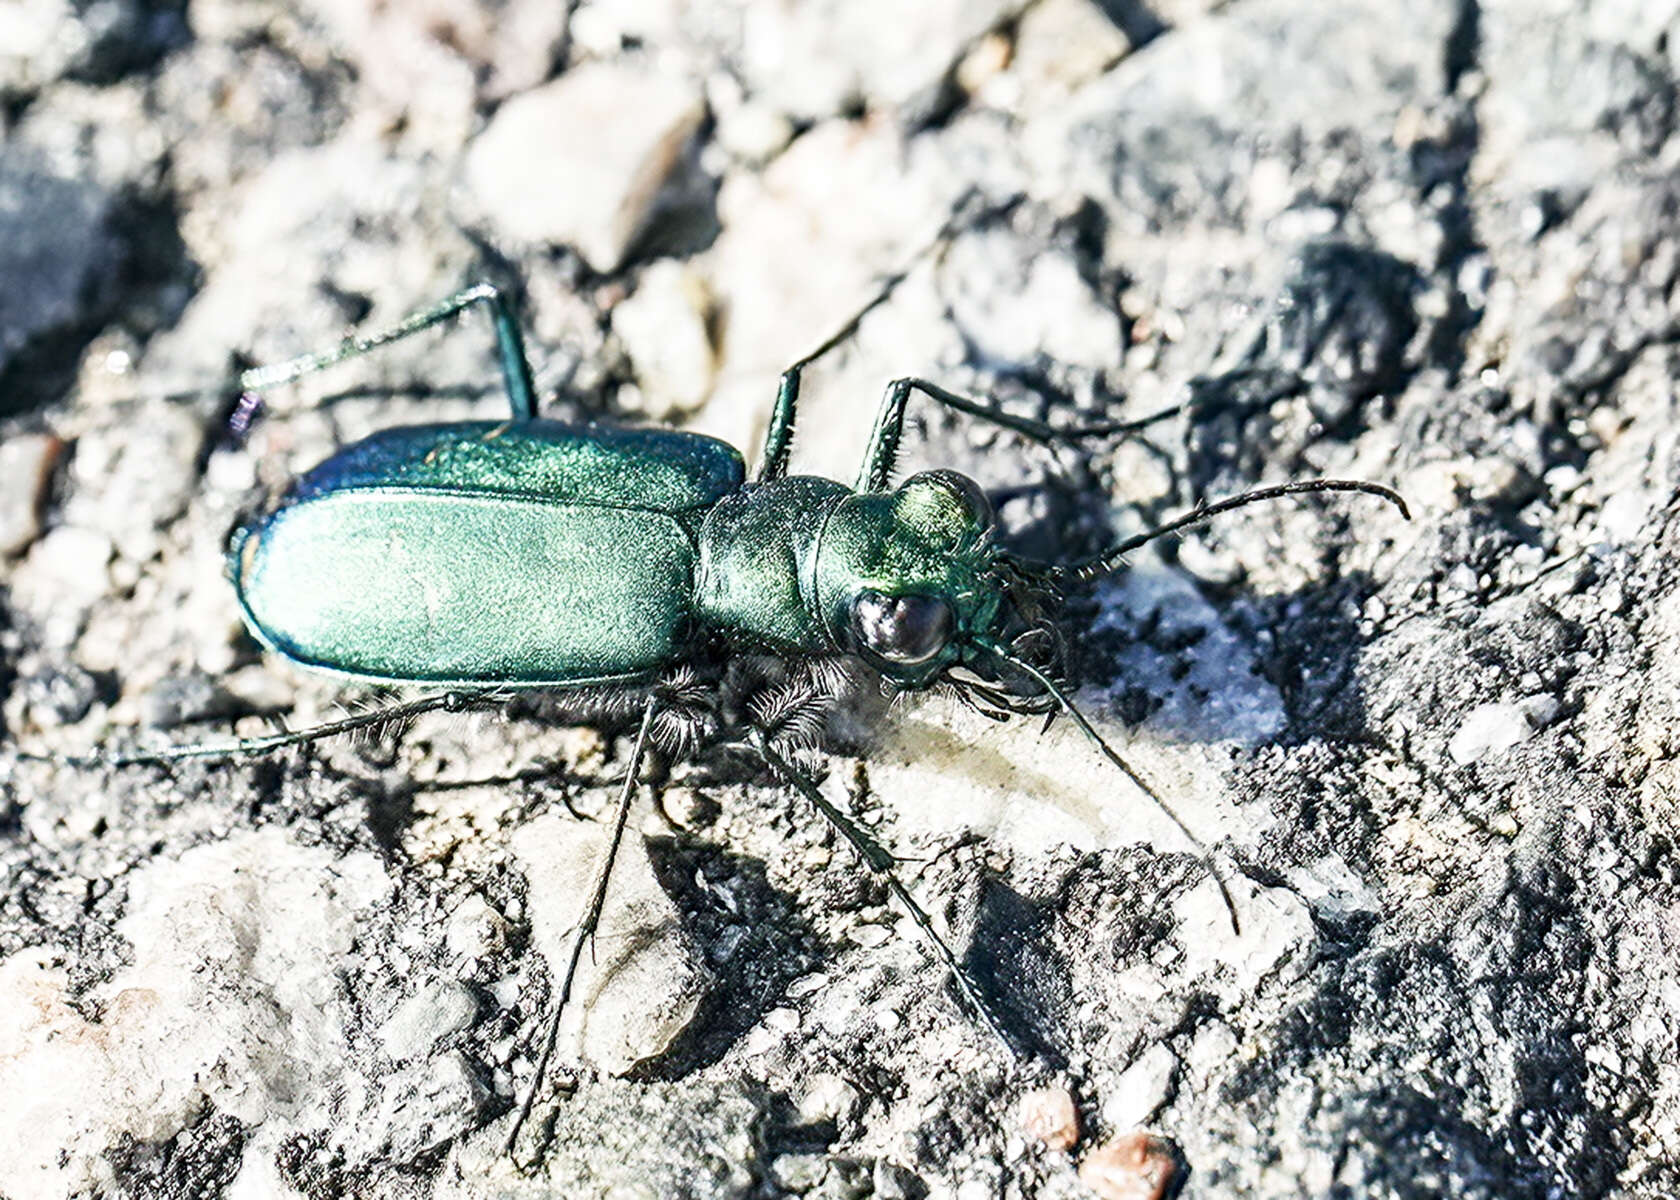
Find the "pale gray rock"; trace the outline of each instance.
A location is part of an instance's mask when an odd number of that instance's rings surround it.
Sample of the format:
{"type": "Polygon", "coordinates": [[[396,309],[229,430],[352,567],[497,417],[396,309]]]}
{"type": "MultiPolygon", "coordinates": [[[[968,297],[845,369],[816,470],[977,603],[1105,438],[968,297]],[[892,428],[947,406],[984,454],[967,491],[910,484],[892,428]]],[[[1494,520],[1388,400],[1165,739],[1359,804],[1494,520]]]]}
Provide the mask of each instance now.
{"type": "Polygon", "coordinates": [[[11,556],[22,552],[41,534],[47,487],[64,448],[62,440],[50,434],[21,434],[0,444],[0,555],[11,556]]]}
{"type": "Polygon", "coordinates": [[[715,372],[715,358],[709,326],[712,304],[703,279],[690,268],[670,259],[651,264],[639,276],[635,292],[612,309],[612,326],[630,359],[639,392],[638,402],[630,407],[651,421],[668,422],[701,408],[711,391],[715,372]]]}
{"type": "Polygon", "coordinates": [[[473,143],[464,167],[466,184],[494,229],[515,241],[569,245],[597,270],[610,271],[620,264],[646,226],[659,193],[676,167],[705,110],[699,91],[682,80],[624,65],[600,62],[581,65],[553,82],[508,100],[473,143]]]}
{"type": "MultiPolygon", "coordinates": [[[[661,1054],[687,1029],[711,988],[710,974],[683,924],[681,913],[660,885],[642,839],[630,832],[618,850],[612,887],[591,944],[581,960],[573,1000],[562,1021],[560,1047],[600,1069],[619,1075],[661,1054]]],[[[557,990],[575,931],[585,915],[593,880],[607,849],[608,831],[599,824],[577,822],[557,813],[525,824],[513,837],[513,849],[528,880],[535,944],[548,963],[557,990]]]]}
{"type": "Polygon", "coordinates": [[[837,115],[857,101],[926,110],[936,103],[941,85],[969,43],[1006,18],[1011,8],[1006,0],[935,0],[909,7],[886,0],[836,1],[797,5],[769,4],[749,6],[743,12],[741,65],[749,91],[772,106],[807,122],[837,115]]]}

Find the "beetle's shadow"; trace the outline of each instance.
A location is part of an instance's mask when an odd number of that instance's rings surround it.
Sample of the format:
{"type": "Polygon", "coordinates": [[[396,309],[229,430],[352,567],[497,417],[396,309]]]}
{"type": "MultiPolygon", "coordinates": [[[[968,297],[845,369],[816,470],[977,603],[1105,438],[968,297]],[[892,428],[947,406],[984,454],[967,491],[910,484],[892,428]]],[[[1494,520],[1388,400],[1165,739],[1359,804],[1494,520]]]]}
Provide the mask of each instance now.
{"type": "Polygon", "coordinates": [[[648,842],[656,879],[676,904],[695,943],[703,948],[714,983],[700,1012],[665,1053],[636,1071],[637,1078],[678,1079],[715,1063],[771,1009],[784,1002],[788,985],[815,969],[834,950],[817,935],[797,898],[772,886],[763,863],[712,845],[673,838],[654,838],[648,842]]]}

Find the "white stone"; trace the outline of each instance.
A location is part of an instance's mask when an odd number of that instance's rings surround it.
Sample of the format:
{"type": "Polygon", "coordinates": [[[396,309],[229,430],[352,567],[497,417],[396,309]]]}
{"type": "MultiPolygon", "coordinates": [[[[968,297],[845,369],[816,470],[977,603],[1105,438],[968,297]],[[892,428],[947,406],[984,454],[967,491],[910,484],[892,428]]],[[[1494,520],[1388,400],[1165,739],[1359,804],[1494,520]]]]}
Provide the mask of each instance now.
{"type": "Polygon", "coordinates": [[[1075,88],[1100,74],[1130,50],[1130,41],[1093,0],[1042,0],[1026,9],[1019,23],[1012,62],[1005,78],[1013,77],[1024,111],[1041,111],[1064,101],[1075,88]]]}
{"type": "Polygon", "coordinates": [[[17,434],[0,442],[0,557],[20,553],[40,535],[42,500],[54,465],[63,449],[63,441],[49,434],[17,434]]]}
{"type": "Polygon", "coordinates": [[[450,916],[445,929],[445,944],[452,954],[464,959],[477,960],[494,952],[501,944],[505,931],[506,921],[479,893],[473,893],[458,904],[450,916]]]}
{"type": "Polygon", "coordinates": [[[897,105],[931,94],[971,41],[1002,20],[1011,6],[1004,0],[931,0],[907,5],[895,0],[817,0],[808,4],[754,4],[745,8],[743,71],[749,90],[796,117],[818,119],[838,113],[861,97],[873,105],[897,105]]]}
{"type": "Polygon", "coordinates": [[[1063,363],[1098,369],[1117,363],[1123,352],[1123,334],[1119,318],[1080,274],[1078,264],[1070,252],[1044,253],[1016,265],[1016,237],[1004,228],[957,239],[947,254],[949,273],[982,281],[979,286],[960,287],[953,304],[953,319],[987,359],[1028,364],[1042,355],[1063,363]]]}
{"type": "Polygon", "coordinates": [[[750,165],[761,165],[779,154],[791,141],[795,131],[793,123],[786,115],[765,104],[747,101],[719,119],[716,134],[718,142],[734,157],[750,165]]]}
{"type": "MultiPolygon", "coordinates": [[[[1183,834],[1137,786],[1089,745],[1071,723],[1061,722],[1046,732],[1027,719],[996,724],[944,697],[924,697],[905,707],[883,728],[866,764],[871,793],[879,797],[892,815],[890,843],[903,853],[919,837],[937,837],[972,831],[1021,853],[1038,853],[1063,844],[1092,849],[1148,843],[1163,851],[1192,851],[1183,834]]],[[[1173,743],[1144,731],[1134,734],[1098,718],[1097,727],[1139,774],[1170,802],[1198,837],[1210,844],[1241,828],[1220,781],[1228,757],[1205,744],[1173,743]]]]}
{"type": "MultiPolygon", "coordinates": [[[[643,837],[630,831],[621,844],[592,950],[581,957],[572,999],[562,1022],[560,1046],[572,1048],[601,1069],[620,1074],[664,1052],[691,1022],[714,981],[682,921],[681,913],[656,879],[643,837]]],[[[556,987],[567,960],[574,931],[582,920],[598,866],[606,850],[608,831],[604,823],[580,822],[563,813],[546,815],[521,827],[513,837],[515,855],[528,880],[534,948],[547,959],[556,987]]]]}
{"type": "Polygon", "coordinates": [[[1449,743],[1448,750],[1454,760],[1461,765],[1468,765],[1506,752],[1525,741],[1533,732],[1521,703],[1495,702],[1478,705],[1467,713],[1449,743]]]}
{"type": "Polygon", "coordinates": [[[1155,1043],[1143,1052],[1104,1091],[1102,1110],[1104,1123],[1111,1129],[1125,1131],[1145,1125],[1166,1101],[1180,1064],[1177,1057],[1166,1043],[1155,1043]]]}
{"type": "Polygon", "coordinates": [[[1248,892],[1241,885],[1232,887],[1241,932],[1232,929],[1230,913],[1215,880],[1211,877],[1175,897],[1174,909],[1179,921],[1185,954],[1183,970],[1201,985],[1221,993],[1235,1004],[1253,993],[1263,979],[1275,976],[1287,982],[1299,977],[1310,966],[1317,935],[1310,908],[1302,898],[1286,888],[1263,888],[1248,892]]]}
{"type": "Polygon", "coordinates": [[[18,581],[29,580],[29,592],[49,601],[63,600],[73,604],[87,604],[105,594],[110,582],[108,567],[113,551],[110,539],[96,530],[72,525],[63,525],[50,530],[32,549],[26,561],[27,573],[19,572],[18,581]]]}
{"type": "Polygon", "coordinates": [[[699,408],[710,394],[716,367],[708,324],[711,301],[704,279],[687,264],[664,258],[648,266],[638,279],[635,292],[612,310],[611,324],[629,356],[643,397],[638,409],[653,422],[665,422],[699,408]]]}
{"type": "Polygon", "coordinates": [[[469,1026],[477,1010],[477,1002],[466,988],[454,983],[433,983],[420,988],[402,1002],[379,1030],[379,1039],[390,1058],[401,1060],[418,1058],[430,1052],[439,1041],[469,1026]]]}
{"type": "Polygon", "coordinates": [[[160,860],[134,874],[127,913],[116,928],[133,946],[133,962],[94,992],[105,1012],[91,1023],[69,1004],[68,976],[45,947],[26,950],[0,962],[0,1011],[14,1016],[0,1023],[0,1112],[0,1191],[13,1200],[32,1200],[100,1187],[110,1172],[105,1151],[125,1138],[164,1141],[196,1121],[206,1104],[251,1126],[302,1118],[312,1105],[327,1105],[326,1084],[342,1080],[348,1055],[342,964],[356,937],[357,913],[385,900],[390,884],[375,857],[297,846],[275,828],[197,847],[173,861],[160,860]]]}
{"type": "Polygon", "coordinates": [[[858,1090],[840,1076],[829,1072],[819,1072],[810,1078],[798,1102],[798,1111],[802,1119],[810,1123],[829,1119],[843,1126],[855,1117],[861,1102],[858,1090]]]}
{"type": "Polygon", "coordinates": [[[555,81],[507,101],[467,152],[465,182],[492,224],[518,241],[570,245],[597,271],[610,271],[619,265],[644,226],[655,199],[701,120],[704,108],[699,89],[679,79],[612,63],[592,62],[571,69],[555,81]]]}

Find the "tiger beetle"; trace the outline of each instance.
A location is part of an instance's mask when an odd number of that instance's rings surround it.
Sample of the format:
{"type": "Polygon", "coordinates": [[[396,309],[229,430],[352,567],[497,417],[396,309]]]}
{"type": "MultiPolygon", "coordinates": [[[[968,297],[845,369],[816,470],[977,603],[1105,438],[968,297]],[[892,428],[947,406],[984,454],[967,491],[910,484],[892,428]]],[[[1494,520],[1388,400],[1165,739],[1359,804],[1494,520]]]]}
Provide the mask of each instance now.
{"type": "MultiPolygon", "coordinates": [[[[1316,480],[1260,488],[1198,509],[1074,564],[1032,562],[1001,546],[985,491],[955,470],[928,470],[890,486],[912,395],[1046,444],[1128,434],[1158,418],[1066,428],[1004,412],[916,377],[889,383],[854,484],[787,473],[803,370],[852,334],[905,276],[901,271],[835,334],[781,375],[760,465],[749,478],[741,452],[721,440],[685,432],[570,424],[542,417],[519,325],[499,290],[488,283],[468,288],[386,330],[238,376],[244,413],[259,393],[438,325],[474,305],[489,310],[510,418],[390,427],[344,448],[296,479],[278,504],[234,533],[228,567],[247,628],[268,649],[298,666],[363,683],[435,687],[434,693],[305,728],[211,744],[54,761],[87,765],[163,764],[187,759],[254,755],[405,721],[427,712],[503,707],[522,691],[611,692],[634,699],[640,720],[584,918],[574,933],[531,1081],[505,1142],[510,1153],[542,1085],[583,951],[597,926],[641,765],[652,741],[683,742],[683,709],[696,703],[693,664],[764,655],[799,667],[839,659],[861,660],[893,691],[947,689],[989,716],[1066,714],[1095,749],[1159,807],[1204,857],[1236,928],[1236,906],[1207,849],[1072,702],[1055,663],[1039,653],[1067,592],[1113,573],[1131,550],[1246,504],[1309,492],[1367,492],[1408,511],[1395,491],[1368,481],[1316,480]]],[[[896,873],[892,855],[825,796],[783,740],[761,722],[744,721],[729,746],[749,752],[820,811],[903,907],[968,1004],[1013,1054],[1018,1042],[896,873]]]]}

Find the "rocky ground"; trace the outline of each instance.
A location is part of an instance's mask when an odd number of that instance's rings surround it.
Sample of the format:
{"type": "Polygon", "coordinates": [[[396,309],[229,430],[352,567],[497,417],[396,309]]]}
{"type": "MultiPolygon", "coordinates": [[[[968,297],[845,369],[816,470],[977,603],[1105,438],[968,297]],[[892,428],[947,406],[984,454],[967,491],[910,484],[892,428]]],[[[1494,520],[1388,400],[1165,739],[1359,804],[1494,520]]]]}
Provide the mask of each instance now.
{"type": "Polygon", "coordinates": [[[0,11],[0,714],[0,1196],[1138,1197],[1656,1196],[1680,1192],[1680,869],[1672,830],[1680,797],[1680,404],[1676,404],[1680,7],[1674,0],[1080,0],[479,2],[22,0],[0,11]],[[958,1003],[909,923],[795,793],[720,756],[651,763],[584,993],[515,1164],[500,1153],[633,730],[622,721],[457,715],[251,763],[84,770],[17,761],[13,751],[165,744],[322,720],[369,699],[266,659],[242,630],[221,563],[229,531],[333,446],[389,424],[499,410],[482,317],[269,396],[247,436],[228,433],[229,397],[197,387],[383,323],[481,278],[516,296],[552,412],[697,429],[756,446],[779,372],[909,262],[905,282],[808,380],[798,467],[850,479],[886,380],[912,373],[1058,423],[1184,410],[1137,437],[1052,451],[922,407],[906,460],[975,473],[1023,552],[1065,557],[1255,483],[1338,475],[1390,483],[1412,501],[1413,522],[1364,497],[1255,507],[1154,549],[1068,607],[1075,684],[1100,725],[1216,851],[1244,924],[1235,934],[1195,850],[1064,723],[994,727],[944,700],[855,700],[835,718],[823,787],[905,857],[901,871],[1033,1054],[1012,1062],[958,1003]],[[957,208],[951,243],[916,257],[957,208]]]}

